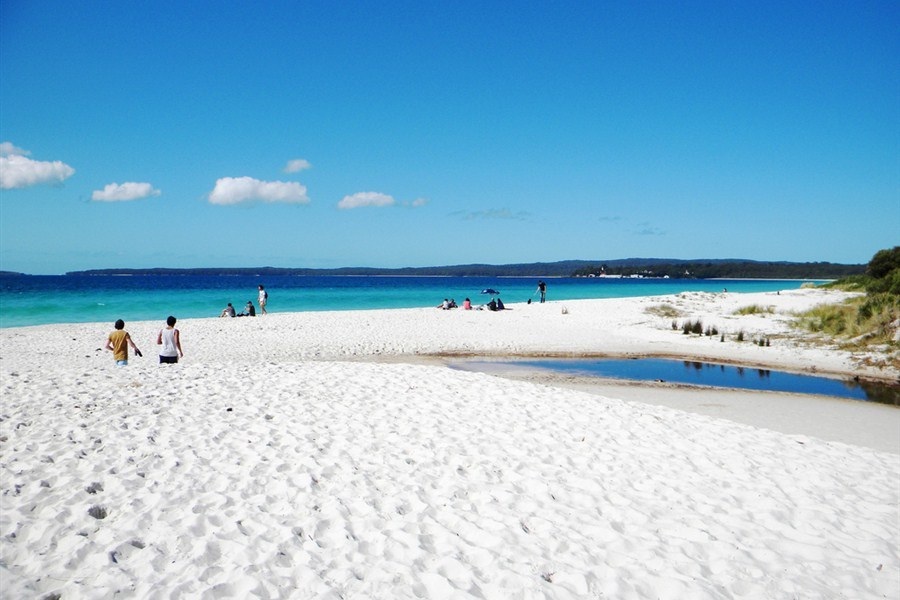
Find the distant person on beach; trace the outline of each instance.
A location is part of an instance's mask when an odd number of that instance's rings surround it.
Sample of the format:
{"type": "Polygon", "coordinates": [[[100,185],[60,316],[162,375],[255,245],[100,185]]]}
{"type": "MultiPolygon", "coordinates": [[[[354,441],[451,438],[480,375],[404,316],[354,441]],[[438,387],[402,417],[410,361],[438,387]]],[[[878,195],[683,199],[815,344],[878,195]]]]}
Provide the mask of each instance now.
{"type": "Polygon", "coordinates": [[[471,300],[467,297],[464,301],[463,308],[465,310],[471,310],[472,308],[471,300]]]}
{"type": "Polygon", "coordinates": [[[546,284],[543,280],[539,280],[538,284],[538,288],[537,288],[540,293],[540,303],[544,303],[546,295],[546,284]]]}
{"type": "Polygon", "coordinates": [[[260,313],[263,315],[267,314],[267,310],[266,308],[268,296],[267,292],[261,283],[258,287],[259,292],[258,295],[258,301],[260,309],[260,313]]]}
{"type": "Polygon", "coordinates": [[[496,310],[505,310],[505,306],[502,301],[500,297],[498,296],[496,300],[496,310]]]}
{"type": "Polygon", "coordinates": [[[140,357],[142,354],[131,338],[129,333],[124,330],[125,322],[120,319],[114,323],[115,330],[109,334],[105,349],[113,351],[115,360],[117,366],[126,366],[128,363],[128,348],[129,344],[133,348],[136,355],[140,357]]]}
{"type": "Polygon", "coordinates": [[[248,300],[243,313],[239,316],[251,316],[256,317],[256,310],[252,302],[248,300]]]}
{"type": "Polygon", "coordinates": [[[176,319],[174,316],[168,316],[166,323],[166,327],[159,332],[157,340],[157,344],[162,346],[159,355],[159,360],[160,364],[173,364],[178,362],[179,356],[183,358],[183,353],[180,341],[180,333],[178,329],[175,329],[176,319]]]}
{"type": "Polygon", "coordinates": [[[235,311],[231,303],[228,303],[225,309],[224,308],[221,314],[220,317],[235,317],[235,311]]]}
{"type": "Polygon", "coordinates": [[[488,304],[487,305],[488,310],[493,311],[499,310],[498,309],[496,300],[492,298],[488,304]]]}
{"type": "Polygon", "coordinates": [[[444,310],[448,310],[450,307],[449,299],[445,298],[442,303],[436,307],[444,310]]]}

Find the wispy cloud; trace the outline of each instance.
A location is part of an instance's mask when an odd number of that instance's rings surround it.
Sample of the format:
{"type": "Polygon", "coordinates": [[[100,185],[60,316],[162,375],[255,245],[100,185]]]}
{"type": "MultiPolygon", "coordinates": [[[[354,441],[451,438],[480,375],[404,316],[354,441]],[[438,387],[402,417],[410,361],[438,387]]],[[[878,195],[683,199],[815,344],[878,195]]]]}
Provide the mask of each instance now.
{"type": "Polygon", "coordinates": [[[28,158],[29,152],[15,146],[9,142],[2,142],[0,146],[0,189],[18,189],[46,183],[53,184],[60,184],[75,173],[75,169],[60,161],[38,161],[28,158]]]}
{"type": "Polygon", "coordinates": [[[457,216],[463,220],[525,220],[530,217],[530,213],[523,211],[518,211],[514,212],[507,208],[501,208],[497,209],[489,209],[477,211],[458,211],[451,214],[457,216]]]}
{"type": "Polygon", "coordinates": [[[92,200],[96,201],[109,202],[128,201],[141,199],[153,196],[158,196],[161,194],[160,190],[156,189],[149,183],[126,182],[121,184],[115,183],[108,184],[101,190],[97,190],[92,193],[92,200]]]}
{"type": "Polygon", "coordinates": [[[412,201],[409,205],[414,208],[421,207],[427,205],[429,201],[427,198],[421,198],[421,197],[412,201]]]}
{"type": "Polygon", "coordinates": [[[306,204],[310,201],[307,195],[307,188],[296,182],[268,181],[261,181],[247,176],[238,178],[226,177],[218,179],[213,190],[209,195],[209,203],[223,205],[231,205],[249,201],[260,201],[268,203],[285,203],[306,204]]]}
{"type": "Polygon", "coordinates": [[[666,235],[667,231],[663,230],[648,223],[642,223],[638,225],[639,229],[635,230],[633,233],[637,235],[646,236],[659,236],[666,235]]]}
{"type": "Polygon", "coordinates": [[[295,173],[303,171],[311,168],[312,166],[310,162],[305,159],[294,159],[289,161],[288,161],[286,165],[283,170],[284,173],[295,173]]]}
{"type": "Polygon", "coordinates": [[[359,192],[354,194],[346,196],[338,202],[337,207],[340,209],[352,209],[364,207],[382,207],[391,206],[396,203],[395,199],[389,195],[377,192],[359,192]]]}

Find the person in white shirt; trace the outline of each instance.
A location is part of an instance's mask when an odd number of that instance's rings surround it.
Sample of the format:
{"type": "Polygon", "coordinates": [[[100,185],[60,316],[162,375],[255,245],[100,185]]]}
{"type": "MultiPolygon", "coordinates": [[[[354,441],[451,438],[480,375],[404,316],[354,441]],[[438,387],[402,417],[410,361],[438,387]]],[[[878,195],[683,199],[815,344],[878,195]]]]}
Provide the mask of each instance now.
{"type": "Polygon", "coordinates": [[[268,294],[265,290],[263,285],[261,283],[258,287],[259,292],[258,297],[258,302],[260,309],[260,314],[267,314],[266,306],[267,302],[268,294]]]}
{"type": "Polygon", "coordinates": [[[167,318],[167,326],[158,333],[157,344],[162,346],[159,355],[159,361],[161,364],[166,363],[178,363],[179,356],[183,358],[183,353],[180,341],[180,333],[178,329],[175,329],[176,319],[173,315],[167,318]]]}

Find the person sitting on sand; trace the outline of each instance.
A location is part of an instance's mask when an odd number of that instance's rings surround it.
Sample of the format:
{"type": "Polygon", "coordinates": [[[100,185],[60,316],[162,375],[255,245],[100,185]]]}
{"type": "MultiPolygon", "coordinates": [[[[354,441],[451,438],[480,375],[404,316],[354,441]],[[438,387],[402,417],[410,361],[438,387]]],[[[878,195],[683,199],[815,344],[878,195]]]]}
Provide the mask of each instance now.
{"type": "Polygon", "coordinates": [[[451,298],[448,306],[450,309],[457,308],[458,308],[458,306],[455,300],[456,299],[451,298]]]}
{"type": "Polygon", "coordinates": [[[496,300],[496,310],[505,310],[505,306],[499,296],[498,296],[496,300]]]}
{"type": "Polygon", "coordinates": [[[235,317],[235,311],[231,303],[228,303],[225,309],[224,308],[221,314],[220,317],[235,317]]]}
{"type": "Polygon", "coordinates": [[[178,362],[179,356],[183,357],[183,352],[181,347],[179,330],[175,329],[176,319],[174,316],[168,316],[166,323],[166,327],[159,332],[157,340],[157,344],[162,346],[159,355],[159,360],[160,364],[173,364],[178,362]]]}
{"type": "Polygon", "coordinates": [[[488,310],[492,311],[496,311],[497,309],[497,305],[496,300],[492,298],[488,304],[487,305],[488,310]]]}
{"type": "Polygon", "coordinates": [[[105,349],[113,351],[115,360],[117,366],[126,366],[128,363],[128,346],[130,345],[134,350],[136,355],[140,357],[142,354],[131,338],[129,333],[124,330],[125,323],[121,318],[114,323],[115,330],[109,334],[105,349]]]}
{"type": "Polygon", "coordinates": [[[471,300],[467,297],[464,301],[463,308],[465,310],[471,310],[472,308],[471,300]]]}
{"type": "Polygon", "coordinates": [[[436,307],[444,310],[448,310],[450,308],[449,299],[445,298],[442,303],[436,307]]]}
{"type": "Polygon", "coordinates": [[[245,305],[245,310],[246,316],[252,316],[250,317],[256,316],[256,310],[252,302],[253,301],[248,301],[246,307],[245,305]]]}

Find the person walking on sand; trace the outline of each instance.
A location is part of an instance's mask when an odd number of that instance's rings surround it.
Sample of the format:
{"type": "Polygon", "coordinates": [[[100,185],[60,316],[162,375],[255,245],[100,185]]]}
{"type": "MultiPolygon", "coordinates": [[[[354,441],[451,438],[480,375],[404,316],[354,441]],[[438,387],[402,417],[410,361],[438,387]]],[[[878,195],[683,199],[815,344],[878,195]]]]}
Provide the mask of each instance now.
{"type": "Polygon", "coordinates": [[[544,281],[543,280],[539,280],[538,286],[538,290],[540,293],[540,303],[544,303],[545,302],[546,290],[546,285],[544,281]]]}
{"type": "Polygon", "coordinates": [[[157,340],[157,344],[162,346],[159,355],[159,360],[160,364],[173,364],[178,362],[179,356],[183,358],[183,353],[180,341],[180,333],[178,329],[175,329],[176,319],[174,316],[168,316],[166,323],[166,327],[159,332],[157,340]]]}
{"type": "Polygon", "coordinates": [[[128,363],[128,346],[130,345],[134,350],[136,356],[142,356],[142,354],[131,338],[129,333],[124,330],[125,323],[121,318],[114,323],[115,330],[109,334],[105,349],[113,351],[115,360],[117,366],[126,366],[128,363]]]}
{"type": "Polygon", "coordinates": [[[266,304],[267,305],[268,294],[265,290],[263,285],[261,283],[258,287],[259,292],[258,297],[258,301],[260,309],[260,314],[263,315],[267,314],[266,304]]]}

